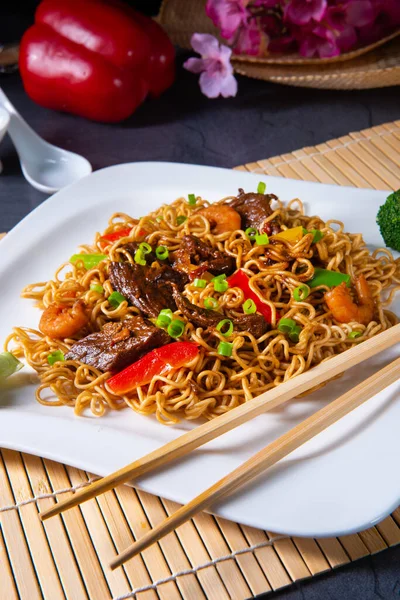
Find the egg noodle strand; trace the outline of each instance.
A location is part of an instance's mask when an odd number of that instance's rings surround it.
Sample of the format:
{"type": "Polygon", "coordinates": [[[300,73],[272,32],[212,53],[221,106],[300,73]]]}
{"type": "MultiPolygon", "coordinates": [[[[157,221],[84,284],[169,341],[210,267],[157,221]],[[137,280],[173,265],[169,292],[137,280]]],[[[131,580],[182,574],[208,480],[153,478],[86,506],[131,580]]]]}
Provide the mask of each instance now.
{"type": "MultiPolygon", "coordinates": [[[[386,309],[400,285],[400,266],[387,249],[381,248],[372,253],[366,247],[361,234],[346,233],[342,222],[334,220],[324,221],[318,216],[305,216],[302,202],[296,198],[285,206],[279,200],[268,221],[279,218],[283,229],[301,226],[309,230],[320,229],[324,237],[314,245],[311,235],[304,235],[296,244],[272,238],[268,246],[253,245],[243,230],[214,235],[209,220],[196,213],[198,208],[209,206],[207,201],[197,197],[195,208],[182,198],[137,220],[122,212],[113,215],[105,232],[96,234],[94,245],[80,246],[79,253],[106,253],[109,258],[90,270],[85,269],[82,263],[65,263],[57,269],[53,280],[27,285],[21,296],[35,301],[42,310],[54,302],[70,306],[78,297],[84,301],[90,313],[89,326],[73,339],[55,340],[34,329],[15,327],[5,343],[6,349],[25,359],[38,373],[40,380],[35,396],[41,404],[55,406],[70,405],[79,416],[87,409],[100,418],[108,409],[118,410],[128,407],[143,415],[155,415],[163,424],[172,424],[182,419],[211,419],[228,411],[273,387],[346,350],[354,344],[374,336],[397,323],[395,315],[386,309]],[[47,359],[50,353],[59,350],[66,354],[75,341],[92,332],[101,330],[104,323],[122,321],[140,312],[124,301],[115,309],[106,300],[113,290],[108,279],[108,267],[111,260],[134,260],[124,247],[127,242],[143,239],[154,248],[159,245],[166,246],[170,253],[178,248],[182,237],[188,234],[195,235],[208,244],[232,256],[237,264],[250,278],[250,287],[271,309],[271,329],[257,339],[249,332],[236,332],[229,339],[215,330],[209,332],[187,323],[182,339],[194,341],[202,349],[195,361],[164,376],[156,376],[149,385],[140,387],[123,397],[116,396],[107,389],[106,382],[110,375],[73,359],[50,366],[47,359]],[[335,322],[322,299],[328,287],[315,287],[304,301],[295,301],[293,290],[313,277],[316,264],[324,268],[349,274],[352,279],[363,274],[368,282],[375,302],[375,319],[367,324],[335,322]],[[294,343],[276,328],[280,317],[292,318],[302,328],[298,342],[294,343]],[[112,243],[105,242],[102,235],[131,227],[130,234],[112,243]],[[219,341],[233,342],[232,355],[229,359],[219,355],[217,349],[219,341]],[[349,338],[350,331],[358,331],[362,336],[355,339],[349,338]],[[91,289],[95,284],[103,286],[103,294],[91,289]],[[177,216],[187,217],[183,223],[177,224],[177,216]]],[[[205,298],[214,297],[218,302],[221,318],[242,315],[245,298],[240,288],[228,288],[223,294],[216,291],[211,281],[202,289],[190,283],[185,286],[184,294],[193,304],[203,307],[205,298]]],[[[214,205],[217,212],[219,204],[226,202],[229,197],[214,205]]]]}

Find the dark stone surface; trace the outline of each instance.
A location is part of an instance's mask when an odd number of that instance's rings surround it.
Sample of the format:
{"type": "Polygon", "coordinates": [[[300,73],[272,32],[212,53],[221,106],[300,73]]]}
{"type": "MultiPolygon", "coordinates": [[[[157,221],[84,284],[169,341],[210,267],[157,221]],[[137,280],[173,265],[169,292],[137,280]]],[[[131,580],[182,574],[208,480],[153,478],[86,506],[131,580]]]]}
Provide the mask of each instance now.
{"type": "MultiPolygon", "coordinates": [[[[239,77],[239,93],[237,98],[210,100],[200,94],[196,76],[178,67],[178,79],[174,86],[158,100],[148,101],[129,119],[122,124],[110,125],[91,122],[70,115],[49,111],[33,103],[25,94],[18,73],[0,76],[0,84],[16,107],[38,133],[50,142],[87,156],[95,169],[123,162],[145,160],[185,162],[230,167],[287,152],[309,145],[313,145],[368,127],[400,118],[399,93],[396,88],[349,92],[289,88],[239,77]]],[[[8,230],[30,211],[45,199],[45,195],[29,186],[22,177],[17,156],[8,137],[0,146],[0,156],[4,164],[4,171],[0,178],[0,230],[8,230]]]]}
{"type": "MultiPolygon", "coordinates": [[[[399,91],[394,88],[367,91],[343,92],[292,89],[240,78],[238,96],[233,99],[208,100],[199,93],[197,77],[178,68],[179,75],[175,86],[157,101],[148,102],[123,124],[107,125],[89,122],[69,115],[48,111],[34,104],[24,93],[18,74],[0,77],[0,84],[18,109],[39,134],[49,141],[86,156],[96,169],[123,162],[142,160],[165,160],[230,167],[287,152],[308,145],[313,145],[368,127],[400,118],[399,91]]],[[[400,598],[400,546],[306,582],[294,585],[280,592],[268,595],[269,599],[292,600],[364,600],[400,598]]],[[[46,196],[32,188],[22,177],[17,156],[10,140],[6,139],[0,147],[0,156],[4,164],[4,171],[0,178],[0,231],[7,231],[44,200],[46,196]]]]}
{"type": "Polygon", "coordinates": [[[400,596],[400,547],[395,547],[327,573],[292,585],[279,592],[258,596],[257,599],[268,600],[398,600],[400,596]]]}

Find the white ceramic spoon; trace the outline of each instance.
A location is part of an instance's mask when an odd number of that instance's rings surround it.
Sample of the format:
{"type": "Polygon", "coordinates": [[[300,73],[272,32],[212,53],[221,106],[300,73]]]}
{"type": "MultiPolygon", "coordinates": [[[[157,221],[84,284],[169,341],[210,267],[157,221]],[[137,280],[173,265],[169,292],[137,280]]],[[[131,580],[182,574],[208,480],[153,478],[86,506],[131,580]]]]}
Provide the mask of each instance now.
{"type": "Polygon", "coordinates": [[[0,88],[0,105],[9,113],[10,119],[7,130],[16,148],[20,161],[23,174],[27,181],[35,188],[46,193],[53,193],[92,172],[92,167],[88,160],[77,154],[57,147],[43,140],[26,122],[17,111],[0,88]]]}

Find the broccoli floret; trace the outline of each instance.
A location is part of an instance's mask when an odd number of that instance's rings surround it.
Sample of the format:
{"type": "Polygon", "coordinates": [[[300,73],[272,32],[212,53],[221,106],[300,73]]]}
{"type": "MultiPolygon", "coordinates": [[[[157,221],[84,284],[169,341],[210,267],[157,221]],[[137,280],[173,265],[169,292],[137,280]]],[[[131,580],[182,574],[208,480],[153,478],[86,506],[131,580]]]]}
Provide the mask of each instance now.
{"type": "Polygon", "coordinates": [[[400,251],[400,189],[399,191],[394,192],[387,197],[386,201],[379,209],[377,216],[377,222],[382,236],[385,242],[386,246],[398,251],[400,251]]]}

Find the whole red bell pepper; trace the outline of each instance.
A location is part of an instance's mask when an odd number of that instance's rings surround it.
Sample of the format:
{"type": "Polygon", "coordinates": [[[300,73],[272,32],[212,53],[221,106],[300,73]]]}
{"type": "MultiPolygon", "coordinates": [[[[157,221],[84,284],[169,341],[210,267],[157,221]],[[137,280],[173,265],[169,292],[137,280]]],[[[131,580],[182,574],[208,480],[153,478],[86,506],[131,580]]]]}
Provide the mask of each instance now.
{"type": "Polygon", "coordinates": [[[143,101],[148,93],[159,96],[174,80],[174,49],[168,38],[159,25],[116,0],[43,0],[36,10],[35,24],[26,31],[21,41],[19,65],[25,90],[33,100],[45,107],[72,113],[97,121],[117,122],[129,117],[143,101]]]}
{"type": "Polygon", "coordinates": [[[187,364],[195,358],[199,353],[199,349],[197,345],[191,342],[175,342],[153,350],[131,365],[119,373],[107,380],[107,387],[115,394],[122,395],[131,391],[137,387],[143,385],[150,383],[153,377],[166,374],[172,370],[178,368],[187,364]]]}

